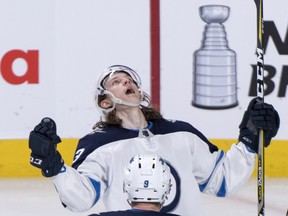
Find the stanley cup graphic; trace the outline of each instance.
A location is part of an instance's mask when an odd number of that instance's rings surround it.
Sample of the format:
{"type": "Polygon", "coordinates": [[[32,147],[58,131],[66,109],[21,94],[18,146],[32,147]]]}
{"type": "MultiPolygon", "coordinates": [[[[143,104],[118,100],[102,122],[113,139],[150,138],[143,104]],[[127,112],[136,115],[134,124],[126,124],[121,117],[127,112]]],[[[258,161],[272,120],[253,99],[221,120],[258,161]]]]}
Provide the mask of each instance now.
{"type": "Polygon", "coordinates": [[[228,42],[226,38],[225,26],[222,23],[226,21],[229,16],[229,7],[220,5],[207,5],[200,7],[200,15],[203,21],[207,23],[204,30],[201,48],[194,52],[193,95],[192,105],[196,107],[207,109],[227,109],[238,105],[237,94],[236,53],[228,47],[228,42]]]}

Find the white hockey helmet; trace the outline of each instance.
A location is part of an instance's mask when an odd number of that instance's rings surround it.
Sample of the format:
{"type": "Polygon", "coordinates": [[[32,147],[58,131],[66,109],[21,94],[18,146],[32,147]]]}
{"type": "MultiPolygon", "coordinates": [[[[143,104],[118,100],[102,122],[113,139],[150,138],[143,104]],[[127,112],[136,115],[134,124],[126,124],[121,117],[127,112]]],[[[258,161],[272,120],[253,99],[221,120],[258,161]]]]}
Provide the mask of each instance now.
{"type": "Polygon", "coordinates": [[[141,84],[141,80],[139,75],[132,69],[126,66],[122,65],[112,65],[104,70],[99,76],[95,93],[95,102],[96,106],[100,111],[102,115],[104,115],[108,113],[114,109],[116,103],[121,104],[123,104],[129,106],[138,106],[141,104],[142,100],[138,103],[133,103],[116,98],[112,93],[106,90],[105,84],[106,80],[114,74],[120,72],[124,72],[128,74],[133,80],[134,82],[138,87],[138,88],[142,96],[141,84]],[[111,95],[113,102],[114,102],[113,106],[107,109],[102,108],[99,103],[100,102],[100,98],[108,94],[111,95]]]}
{"type": "Polygon", "coordinates": [[[128,203],[131,204],[131,202],[150,202],[159,203],[163,205],[167,196],[170,192],[171,186],[171,178],[170,169],[168,165],[164,161],[161,157],[155,154],[138,154],[133,157],[128,165],[124,169],[124,174],[123,191],[128,194],[128,203]]]}

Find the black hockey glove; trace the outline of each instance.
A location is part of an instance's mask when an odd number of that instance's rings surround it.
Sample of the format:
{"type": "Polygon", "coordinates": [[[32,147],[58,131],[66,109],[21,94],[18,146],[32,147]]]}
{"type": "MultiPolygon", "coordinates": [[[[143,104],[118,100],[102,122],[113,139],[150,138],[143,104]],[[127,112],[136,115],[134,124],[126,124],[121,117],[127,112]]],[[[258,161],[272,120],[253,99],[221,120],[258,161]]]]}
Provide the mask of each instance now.
{"type": "Polygon", "coordinates": [[[238,139],[252,150],[258,154],[259,133],[259,129],[262,129],[264,132],[264,146],[267,147],[270,143],[271,139],[277,134],[280,124],[280,121],[278,113],[271,104],[264,103],[258,98],[253,98],[250,103],[248,107],[244,114],[241,124],[239,125],[240,131],[239,137],[238,139]]]}
{"type": "Polygon", "coordinates": [[[42,175],[46,177],[51,177],[56,175],[60,172],[62,167],[63,167],[64,163],[60,154],[56,148],[57,144],[61,142],[60,137],[56,133],[56,125],[54,121],[50,118],[47,117],[42,119],[41,123],[38,124],[30,134],[29,139],[29,147],[31,150],[30,164],[42,170],[42,175]]]}

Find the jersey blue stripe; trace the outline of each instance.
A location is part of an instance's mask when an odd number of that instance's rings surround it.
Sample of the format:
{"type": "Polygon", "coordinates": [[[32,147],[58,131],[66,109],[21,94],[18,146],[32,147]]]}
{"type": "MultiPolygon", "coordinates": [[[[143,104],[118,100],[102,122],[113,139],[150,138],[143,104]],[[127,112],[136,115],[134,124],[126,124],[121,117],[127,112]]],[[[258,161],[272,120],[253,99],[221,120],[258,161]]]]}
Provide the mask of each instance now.
{"type": "MultiPolygon", "coordinates": [[[[213,169],[213,170],[210,175],[206,182],[202,184],[199,184],[199,188],[201,192],[203,192],[211,178],[212,174],[214,173],[215,169],[216,168],[218,164],[224,156],[225,155],[223,151],[221,149],[220,152],[219,150],[220,154],[213,169]]],[[[223,185],[223,182],[222,183],[223,185]]]]}
{"type": "Polygon", "coordinates": [[[97,201],[98,203],[98,201],[100,197],[100,185],[101,187],[100,182],[97,181],[91,178],[88,179],[91,181],[91,182],[96,192],[96,197],[94,201],[93,206],[97,201]]]}
{"type": "Polygon", "coordinates": [[[219,197],[225,197],[226,195],[226,180],[224,176],[219,190],[216,195],[219,197]]]}

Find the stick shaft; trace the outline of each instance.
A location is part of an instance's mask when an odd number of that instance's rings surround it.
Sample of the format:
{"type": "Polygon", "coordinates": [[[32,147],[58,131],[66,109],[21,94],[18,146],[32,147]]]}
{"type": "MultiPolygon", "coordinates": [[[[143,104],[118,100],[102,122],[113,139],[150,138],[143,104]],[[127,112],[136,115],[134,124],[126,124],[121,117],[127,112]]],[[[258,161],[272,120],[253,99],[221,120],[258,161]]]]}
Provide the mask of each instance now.
{"type": "MultiPolygon", "coordinates": [[[[263,0],[254,0],[256,5],[257,13],[257,53],[256,51],[257,57],[257,96],[263,103],[264,101],[264,54],[262,40],[264,32],[263,19],[263,0]]],[[[265,204],[264,200],[265,196],[265,184],[264,161],[264,131],[260,129],[259,133],[258,156],[258,170],[257,174],[258,204],[258,216],[264,216],[264,210],[265,204]]]]}
{"type": "Polygon", "coordinates": [[[258,216],[264,216],[265,202],[265,181],[264,162],[264,134],[263,130],[260,130],[259,133],[259,140],[258,159],[258,168],[257,177],[258,181],[257,182],[258,200],[258,216]]]}

